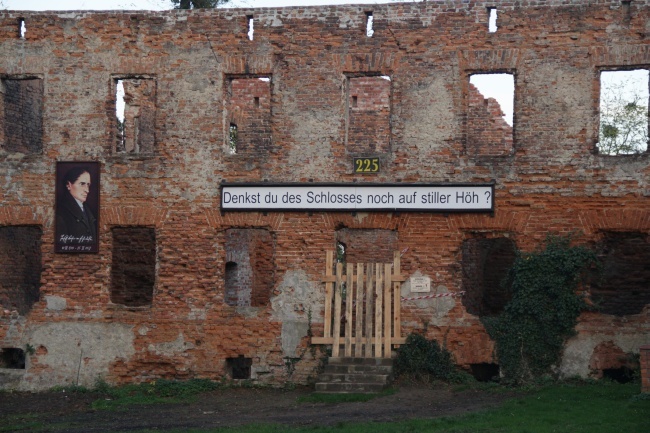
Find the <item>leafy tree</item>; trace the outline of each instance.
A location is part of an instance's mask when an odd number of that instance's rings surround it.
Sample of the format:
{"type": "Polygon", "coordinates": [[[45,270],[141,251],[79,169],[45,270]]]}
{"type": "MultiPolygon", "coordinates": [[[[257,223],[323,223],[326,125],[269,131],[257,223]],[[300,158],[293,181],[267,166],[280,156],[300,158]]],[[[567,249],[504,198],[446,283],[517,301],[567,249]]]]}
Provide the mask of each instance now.
{"type": "Polygon", "coordinates": [[[175,10],[176,9],[189,9],[210,8],[214,8],[227,3],[231,0],[171,0],[175,10]]]}
{"type": "Polygon", "coordinates": [[[607,76],[607,80],[601,79],[602,89],[601,88],[600,110],[599,152],[608,155],[631,154],[645,152],[648,145],[648,74],[622,75],[629,71],[602,72],[601,78],[607,76]],[[619,74],[623,79],[616,79],[615,75],[608,74],[619,74]]]}

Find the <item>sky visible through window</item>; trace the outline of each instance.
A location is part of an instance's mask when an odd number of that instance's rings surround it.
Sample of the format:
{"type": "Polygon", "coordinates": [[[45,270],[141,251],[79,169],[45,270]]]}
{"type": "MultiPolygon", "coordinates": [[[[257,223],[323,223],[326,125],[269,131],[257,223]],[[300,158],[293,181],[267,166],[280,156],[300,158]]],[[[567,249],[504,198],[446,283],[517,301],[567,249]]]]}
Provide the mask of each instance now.
{"type": "Polygon", "coordinates": [[[470,83],[474,85],[485,98],[494,98],[499,104],[504,114],[504,118],[509,125],[513,127],[514,97],[514,78],[512,74],[498,73],[487,73],[483,74],[475,74],[470,77],[470,83]]]}

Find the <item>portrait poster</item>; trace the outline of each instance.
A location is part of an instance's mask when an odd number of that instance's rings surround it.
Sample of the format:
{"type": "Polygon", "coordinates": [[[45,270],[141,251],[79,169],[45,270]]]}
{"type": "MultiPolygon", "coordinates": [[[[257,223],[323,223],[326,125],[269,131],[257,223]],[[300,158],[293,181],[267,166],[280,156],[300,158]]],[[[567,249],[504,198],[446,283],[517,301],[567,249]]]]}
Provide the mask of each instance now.
{"type": "Polygon", "coordinates": [[[96,162],[57,162],[56,168],[55,241],[55,253],[97,253],[98,249],[100,170],[100,164],[96,162]]]}

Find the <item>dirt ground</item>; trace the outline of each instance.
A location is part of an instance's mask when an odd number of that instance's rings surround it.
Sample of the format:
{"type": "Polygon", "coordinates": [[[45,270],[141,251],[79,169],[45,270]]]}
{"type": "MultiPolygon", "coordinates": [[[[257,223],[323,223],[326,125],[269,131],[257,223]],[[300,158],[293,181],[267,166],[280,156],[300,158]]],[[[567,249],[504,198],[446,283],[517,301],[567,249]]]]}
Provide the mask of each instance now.
{"type": "Polygon", "coordinates": [[[237,388],[222,389],[202,394],[196,402],[190,403],[128,406],[116,412],[92,410],[91,403],[101,396],[92,394],[59,392],[37,393],[0,393],[0,426],[20,425],[22,420],[37,420],[52,428],[37,431],[50,431],[74,433],[131,431],[143,429],[153,429],[161,431],[173,429],[208,428],[259,423],[272,423],[295,426],[314,425],[330,425],[342,422],[380,422],[430,418],[467,413],[495,406],[513,395],[473,389],[458,391],[446,386],[401,385],[395,394],[381,396],[366,402],[342,403],[299,403],[298,398],[312,393],[311,388],[299,388],[290,390],[237,388]]]}

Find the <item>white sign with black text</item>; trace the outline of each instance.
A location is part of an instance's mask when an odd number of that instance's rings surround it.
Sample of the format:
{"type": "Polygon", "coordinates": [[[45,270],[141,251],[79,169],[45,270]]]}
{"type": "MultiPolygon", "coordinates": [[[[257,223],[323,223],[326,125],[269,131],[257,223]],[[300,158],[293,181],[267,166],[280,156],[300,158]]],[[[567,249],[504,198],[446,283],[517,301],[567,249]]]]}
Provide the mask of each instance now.
{"type": "Polygon", "coordinates": [[[387,211],[454,212],[492,212],[494,208],[494,184],[437,184],[433,185],[415,184],[392,184],[388,185],[366,184],[270,184],[222,184],[221,189],[221,210],[227,211],[387,211]]]}
{"type": "Polygon", "coordinates": [[[410,287],[410,291],[413,293],[426,293],[430,292],[430,277],[424,276],[417,277],[413,275],[410,279],[411,286],[410,287]]]}

